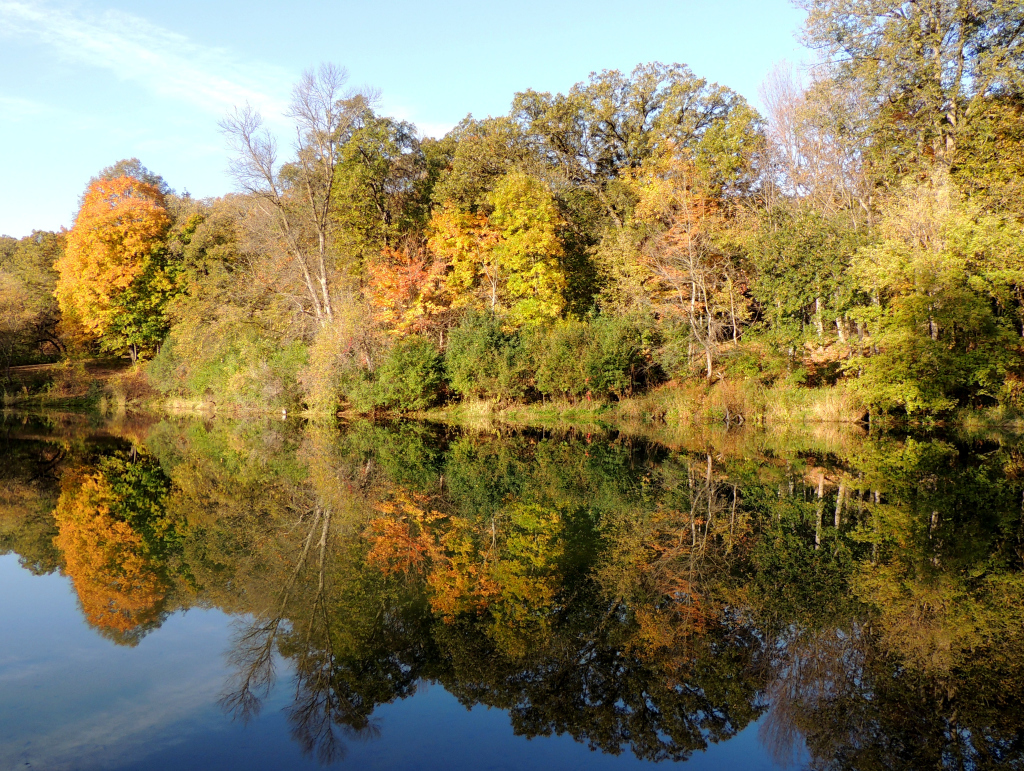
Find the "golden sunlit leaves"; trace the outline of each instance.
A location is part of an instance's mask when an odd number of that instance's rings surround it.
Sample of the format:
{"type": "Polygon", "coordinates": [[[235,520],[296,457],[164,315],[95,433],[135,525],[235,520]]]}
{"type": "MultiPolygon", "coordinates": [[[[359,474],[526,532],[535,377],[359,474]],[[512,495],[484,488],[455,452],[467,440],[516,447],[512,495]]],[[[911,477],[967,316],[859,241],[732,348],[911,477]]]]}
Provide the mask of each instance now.
{"type": "Polygon", "coordinates": [[[487,309],[507,317],[510,326],[519,327],[556,319],[563,309],[566,280],[560,262],[565,253],[558,231],[565,226],[552,195],[538,179],[514,172],[502,178],[488,198],[493,208],[491,214],[467,212],[451,207],[435,210],[430,222],[429,248],[451,267],[444,280],[452,308],[487,309]]]}
{"type": "Polygon", "coordinates": [[[170,225],[163,194],[154,186],[130,177],[123,176],[112,179],[99,179],[90,184],[72,229],[68,232],[66,249],[55,265],[59,275],[56,293],[62,312],[76,319],[91,334],[98,337],[107,332],[112,320],[112,299],[129,288],[144,271],[153,252],[162,241],[170,225]]]}
{"type": "Polygon", "coordinates": [[[371,545],[366,561],[386,575],[424,573],[431,610],[449,623],[461,614],[488,611],[491,618],[490,635],[508,655],[523,656],[531,641],[545,634],[556,607],[561,581],[557,565],[562,555],[562,517],[558,512],[533,505],[516,504],[488,523],[472,523],[461,517],[450,517],[426,509],[427,498],[397,489],[392,498],[376,507],[384,516],[373,519],[364,533],[371,545]]]}
{"type": "Polygon", "coordinates": [[[500,240],[500,232],[490,224],[485,214],[463,212],[453,208],[445,207],[434,212],[430,222],[429,248],[452,267],[445,282],[454,307],[489,307],[493,309],[498,306],[501,277],[501,267],[493,250],[500,240]]]}

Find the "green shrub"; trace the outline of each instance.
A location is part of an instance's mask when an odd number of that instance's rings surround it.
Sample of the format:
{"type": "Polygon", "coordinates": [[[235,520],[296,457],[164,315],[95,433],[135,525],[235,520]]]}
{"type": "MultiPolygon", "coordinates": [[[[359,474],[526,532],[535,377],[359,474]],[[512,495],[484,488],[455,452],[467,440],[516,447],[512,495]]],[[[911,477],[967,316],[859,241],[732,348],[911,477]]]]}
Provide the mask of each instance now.
{"type": "Polygon", "coordinates": [[[399,341],[393,346],[376,372],[375,399],[377,404],[387,409],[403,411],[424,409],[433,405],[439,400],[444,383],[442,357],[431,341],[421,337],[410,337],[399,341]]]}
{"type": "Polygon", "coordinates": [[[343,403],[347,409],[361,413],[370,413],[378,407],[374,373],[387,353],[387,342],[379,331],[365,323],[367,312],[365,307],[357,303],[337,303],[333,322],[318,328],[310,347],[309,364],[298,374],[307,410],[312,414],[333,415],[343,403]]]}
{"type": "Polygon", "coordinates": [[[612,317],[597,317],[590,322],[591,341],[585,353],[585,365],[591,392],[595,394],[609,394],[619,397],[631,394],[634,389],[646,387],[660,378],[651,356],[652,345],[656,340],[656,334],[644,320],[612,317]]]}
{"type": "Polygon", "coordinates": [[[938,288],[930,294],[918,293],[893,300],[881,319],[873,338],[878,350],[874,355],[851,360],[847,365],[849,370],[860,369],[861,375],[855,382],[855,388],[866,403],[885,412],[904,411],[908,414],[948,412],[959,406],[987,406],[1006,393],[1007,377],[1017,377],[1021,367],[1019,356],[1014,349],[1018,337],[1006,319],[996,317],[987,298],[965,286],[950,285],[938,288]],[[934,337],[929,332],[934,323],[936,331],[934,337]]]}
{"type": "Polygon", "coordinates": [[[726,377],[740,379],[753,379],[770,386],[777,382],[795,386],[805,383],[808,378],[808,372],[802,358],[805,351],[804,343],[808,335],[800,329],[799,323],[790,319],[783,319],[777,326],[769,327],[763,323],[752,324],[745,332],[739,346],[728,353],[723,362],[726,377]]]}
{"type": "Polygon", "coordinates": [[[584,353],[590,344],[590,329],[586,323],[573,320],[558,321],[553,327],[535,329],[530,346],[535,368],[535,383],[538,391],[547,396],[562,395],[581,396],[589,389],[584,353]]]}
{"type": "Polygon", "coordinates": [[[301,341],[279,342],[261,338],[255,331],[236,330],[236,335],[219,341],[202,352],[202,358],[189,359],[180,354],[173,335],[166,341],[158,354],[147,366],[147,375],[155,388],[164,393],[192,399],[209,399],[221,406],[248,409],[272,409],[291,408],[301,401],[296,377],[307,361],[307,348],[301,341]]]}
{"type": "Polygon", "coordinates": [[[653,364],[650,351],[654,334],[648,326],[640,320],[599,316],[585,321],[563,320],[548,328],[536,330],[531,340],[531,354],[536,367],[536,389],[544,395],[562,395],[576,398],[589,394],[599,397],[614,396],[620,398],[657,380],[657,369],[653,364]]]}
{"type": "Polygon", "coordinates": [[[508,401],[520,400],[527,394],[531,384],[531,365],[520,333],[504,330],[499,319],[491,313],[469,313],[460,325],[451,331],[445,359],[445,369],[452,388],[462,396],[486,398],[508,401]]]}

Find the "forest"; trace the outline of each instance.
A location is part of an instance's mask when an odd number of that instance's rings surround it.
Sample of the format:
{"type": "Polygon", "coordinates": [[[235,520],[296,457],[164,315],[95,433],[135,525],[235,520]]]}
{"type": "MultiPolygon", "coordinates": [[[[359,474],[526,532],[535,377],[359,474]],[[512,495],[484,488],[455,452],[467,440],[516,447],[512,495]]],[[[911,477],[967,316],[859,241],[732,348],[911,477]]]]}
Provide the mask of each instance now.
{"type": "Polygon", "coordinates": [[[311,414],[408,412],[461,403],[563,405],[636,403],[645,416],[673,416],[666,404],[705,399],[711,414],[743,417],[761,404],[806,396],[831,405],[829,415],[943,418],[967,409],[986,409],[1008,419],[1024,410],[1024,6],[1014,0],[807,0],[803,39],[817,57],[805,73],[781,64],[763,83],[761,115],[743,96],[678,64],[642,63],[631,72],[597,71],[564,93],[517,92],[506,115],[465,119],[442,138],[422,138],[414,125],[378,113],[378,94],[348,87],[344,69],[328,64],[302,74],[291,95],[294,144],[284,151],[255,110],[239,106],[222,120],[237,192],[204,201],[178,193],[136,158],[115,162],[87,183],[70,230],[0,238],[0,371],[12,393],[12,367],[60,360],[65,381],[99,355],[132,360],[134,377],[159,397],[231,410],[304,410],[311,414]]]}

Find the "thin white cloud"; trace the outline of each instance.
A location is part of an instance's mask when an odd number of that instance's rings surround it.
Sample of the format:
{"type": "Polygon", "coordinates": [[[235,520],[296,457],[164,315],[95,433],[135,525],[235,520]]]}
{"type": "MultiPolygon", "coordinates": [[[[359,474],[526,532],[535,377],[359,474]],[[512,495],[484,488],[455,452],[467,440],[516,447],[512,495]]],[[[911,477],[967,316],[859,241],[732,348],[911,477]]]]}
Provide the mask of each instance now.
{"type": "Polygon", "coordinates": [[[50,107],[41,103],[21,98],[0,96],[0,120],[20,120],[37,117],[53,111],[50,107]]]}
{"type": "Polygon", "coordinates": [[[220,712],[216,702],[219,695],[218,671],[205,671],[196,673],[179,673],[177,685],[146,688],[143,693],[98,708],[82,709],[75,718],[50,721],[41,716],[29,726],[21,726],[18,740],[0,744],[0,768],[28,767],[52,769],[56,771],[103,767],[136,761],[166,744],[184,740],[187,735],[203,729],[200,718],[220,712]]]}
{"type": "Polygon", "coordinates": [[[0,0],[0,35],[22,40],[34,39],[52,48],[62,61],[106,69],[122,80],[134,82],[159,95],[180,100],[215,115],[222,115],[234,105],[251,104],[272,119],[283,112],[292,76],[277,68],[242,61],[224,49],[201,47],[181,35],[155,25],[137,16],[110,10],[96,15],[35,0],[0,0]]]}

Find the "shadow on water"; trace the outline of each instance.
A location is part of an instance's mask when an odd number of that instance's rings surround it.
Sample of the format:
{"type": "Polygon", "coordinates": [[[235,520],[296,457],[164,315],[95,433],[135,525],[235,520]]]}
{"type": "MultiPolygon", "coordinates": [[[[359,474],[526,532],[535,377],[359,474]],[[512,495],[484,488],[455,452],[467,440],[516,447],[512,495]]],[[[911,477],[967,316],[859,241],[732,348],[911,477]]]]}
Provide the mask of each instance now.
{"type": "Polygon", "coordinates": [[[242,722],[257,716],[285,666],[295,695],[286,714],[292,737],[304,753],[327,765],[343,758],[349,743],[378,737],[377,707],[411,696],[423,682],[438,683],[465,705],[505,710],[517,735],[568,735],[598,751],[650,760],[683,760],[759,721],[762,748],[781,765],[800,757],[820,769],[989,768],[1024,765],[1024,441],[1007,435],[872,435],[850,428],[678,432],[667,445],[639,437],[528,431],[476,435],[433,425],[354,423],[341,428],[286,422],[162,422],[103,426],[7,418],[0,425],[0,553],[15,553],[35,574],[59,570],[71,580],[86,622],[118,645],[135,645],[177,610],[214,607],[238,618],[220,707],[242,722]]]}

